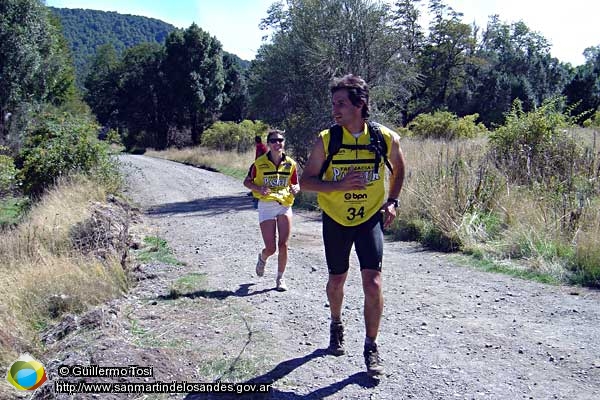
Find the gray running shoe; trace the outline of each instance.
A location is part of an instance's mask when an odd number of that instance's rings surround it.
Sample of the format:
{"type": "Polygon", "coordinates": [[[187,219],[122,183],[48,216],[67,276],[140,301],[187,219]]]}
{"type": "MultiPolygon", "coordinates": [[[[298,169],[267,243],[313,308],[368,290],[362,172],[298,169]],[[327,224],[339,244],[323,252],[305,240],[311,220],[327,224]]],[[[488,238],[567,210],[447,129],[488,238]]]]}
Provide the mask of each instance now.
{"type": "Polygon", "coordinates": [[[262,277],[264,274],[266,262],[262,259],[261,254],[260,252],[258,255],[258,258],[256,266],[256,272],[257,276],[262,277]]]}
{"type": "Polygon", "coordinates": [[[331,322],[330,327],[330,341],[329,345],[328,350],[332,355],[339,356],[345,354],[344,345],[344,328],[342,322],[331,322]]]}
{"type": "Polygon", "coordinates": [[[365,345],[363,353],[367,370],[367,374],[372,377],[376,377],[380,376],[384,374],[384,369],[380,360],[377,346],[376,342],[369,345],[365,345]]]}

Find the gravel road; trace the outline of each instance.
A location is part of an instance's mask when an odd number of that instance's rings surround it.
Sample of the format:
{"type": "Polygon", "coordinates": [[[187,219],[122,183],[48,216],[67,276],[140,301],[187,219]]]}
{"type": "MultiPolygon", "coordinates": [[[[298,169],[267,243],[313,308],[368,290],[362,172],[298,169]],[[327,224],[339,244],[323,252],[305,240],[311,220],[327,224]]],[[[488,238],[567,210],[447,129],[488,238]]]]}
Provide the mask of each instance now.
{"type": "MultiPolygon", "coordinates": [[[[390,242],[385,243],[383,276],[385,307],[378,343],[387,374],[380,380],[371,380],[364,371],[362,344],[364,337],[362,310],[363,299],[356,257],[352,259],[345,300],[346,355],[338,357],[327,355],[329,312],[325,294],[326,273],[318,213],[295,210],[287,274],[289,292],[274,291],[276,262],[270,258],[264,278],[254,276],[256,254],[262,246],[256,212],[241,182],[221,174],[144,156],[123,156],[124,168],[128,173],[127,195],[143,209],[146,233],[166,239],[183,265],[150,264],[142,267],[142,281],[126,296],[100,309],[95,330],[80,329],[61,340],[55,356],[58,363],[134,364],[154,366],[154,379],[166,381],[272,383],[270,396],[249,395],[245,398],[308,399],[600,399],[600,292],[577,287],[551,286],[454,265],[450,255],[426,251],[414,243],[390,242]]],[[[183,398],[191,400],[240,396],[186,393],[133,398],[183,398]]]]}

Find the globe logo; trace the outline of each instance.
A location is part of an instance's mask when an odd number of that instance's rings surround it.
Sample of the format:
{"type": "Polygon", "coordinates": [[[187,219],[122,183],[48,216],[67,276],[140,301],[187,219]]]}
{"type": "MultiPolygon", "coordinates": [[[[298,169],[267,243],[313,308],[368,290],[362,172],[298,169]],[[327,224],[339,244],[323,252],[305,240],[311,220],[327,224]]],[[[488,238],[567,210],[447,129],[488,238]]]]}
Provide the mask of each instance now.
{"type": "Polygon", "coordinates": [[[23,354],[9,367],[7,374],[7,381],[17,389],[31,391],[35,390],[46,382],[47,378],[44,366],[28,354],[23,354]]]}

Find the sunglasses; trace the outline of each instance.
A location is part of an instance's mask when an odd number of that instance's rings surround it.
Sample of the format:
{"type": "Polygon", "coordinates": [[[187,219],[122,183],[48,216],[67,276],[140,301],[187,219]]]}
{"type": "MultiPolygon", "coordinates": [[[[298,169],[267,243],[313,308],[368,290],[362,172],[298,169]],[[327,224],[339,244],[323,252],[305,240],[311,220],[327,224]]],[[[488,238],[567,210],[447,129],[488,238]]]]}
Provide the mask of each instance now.
{"type": "Polygon", "coordinates": [[[272,144],[277,143],[283,143],[285,139],[283,138],[272,138],[268,139],[268,142],[272,144]]]}

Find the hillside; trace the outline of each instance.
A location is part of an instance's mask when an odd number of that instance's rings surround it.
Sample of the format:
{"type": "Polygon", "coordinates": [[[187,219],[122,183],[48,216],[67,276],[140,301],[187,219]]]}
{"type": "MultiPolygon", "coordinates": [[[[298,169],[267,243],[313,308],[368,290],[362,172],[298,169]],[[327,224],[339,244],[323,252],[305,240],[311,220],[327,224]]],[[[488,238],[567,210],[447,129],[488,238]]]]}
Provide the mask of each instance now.
{"type": "MultiPolygon", "coordinates": [[[[177,28],[170,24],[157,19],[114,12],[109,12],[85,9],[75,9],[48,7],[59,19],[62,25],[65,38],[70,45],[76,71],[77,81],[80,88],[88,70],[88,66],[100,46],[112,43],[118,54],[128,48],[147,42],[156,42],[163,45],[168,34],[177,28]]],[[[243,69],[249,68],[249,62],[231,54],[243,69]]]]}
{"type": "Polygon", "coordinates": [[[176,27],[160,20],[146,17],[122,14],[111,12],[83,9],[73,9],[48,7],[60,19],[63,29],[64,36],[69,43],[72,51],[78,82],[82,81],[87,72],[88,64],[100,46],[111,43],[119,54],[127,48],[146,42],[152,42],[163,43],[170,32],[176,29],[176,27]]]}

